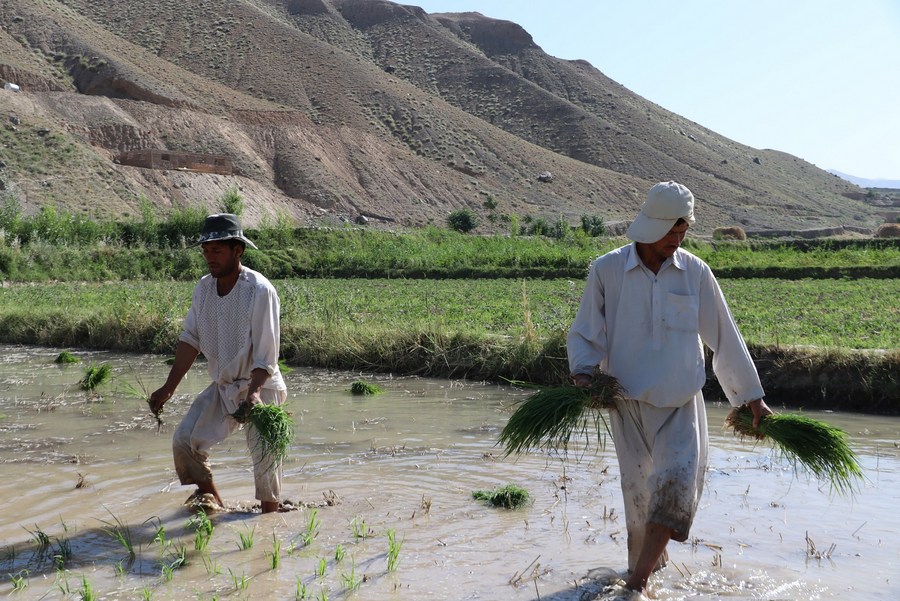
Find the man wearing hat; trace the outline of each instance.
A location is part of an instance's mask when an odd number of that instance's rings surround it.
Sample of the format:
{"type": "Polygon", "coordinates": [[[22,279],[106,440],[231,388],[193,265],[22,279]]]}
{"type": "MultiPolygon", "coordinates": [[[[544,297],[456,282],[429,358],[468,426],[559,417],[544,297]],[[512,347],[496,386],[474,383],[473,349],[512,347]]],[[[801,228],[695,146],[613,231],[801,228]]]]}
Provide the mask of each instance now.
{"type": "Polygon", "coordinates": [[[652,572],[663,568],[667,561],[666,547],[669,540],[686,541],[699,502],[708,462],[707,420],[701,389],[706,379],[703,343],[713,351],[712,364],[721,387],[732,406],[750,405],[756,426],[762,416],[772,413],[762,399],[764,394],[757,372],[709,265],[680,247],[690,225],[695,222],[693,194],[683,185],[669,180],[652,186],[639,214],[625,234],[634,242],[603,255],[592,263],[579,310],[566,339],[571,378],[577,386],[589,387],[595,365],[618,380],[627,397],[610,410],[610,424],[620,469],[628,539],[628,577],[611,595],[639,599],[652,572]]]}
{"type": "MultiPolygon", "coordinates": [[[[282,404],[286,397],[286,388],[278,367],[280,336],[280,305],[276,290],[264,276],[241,265],[241,258],[246,246],[257,248],[243,233],[238,218],[231,214],[213,214],[205,219],[199,241],[209,272],[196,285],[176,350],[175,359],[165,384],[150,396],[151,411],[159,413],[200,353],[204,354],[212,383],[197,396],[175,432],[173,439],[174,460],[176,471],[183,485],[197,485],[197,491],[188,501],[209,511],[225,506],[214,483],[209,461],[209,449],[241,427],[232,416],[242,404],[282,404]]],[[[263,456],[255,428],[248,424],[245,437],[253,459],[256,495],[264,513],[278,510],[281,486],[282,468],[263,456]]]]}

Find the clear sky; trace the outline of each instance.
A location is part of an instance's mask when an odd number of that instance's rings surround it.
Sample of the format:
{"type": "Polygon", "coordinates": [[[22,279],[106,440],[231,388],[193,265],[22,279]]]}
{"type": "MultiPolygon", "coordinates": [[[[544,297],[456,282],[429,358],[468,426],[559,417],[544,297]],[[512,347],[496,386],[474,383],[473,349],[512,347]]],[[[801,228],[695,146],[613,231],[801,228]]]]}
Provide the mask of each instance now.
{"type": "Polygon", "coordinates": [[[430,13],[476,11],[489,17],[513,21],[525,28],[546,53],[563,59],[585,59],[612,79],[654,103],[748,146],[781,150],[800,157],[820,167],[860,177],[900,180],[900,0],[554,0],[405,0],[400,3],[419,6],[430,13]]]}

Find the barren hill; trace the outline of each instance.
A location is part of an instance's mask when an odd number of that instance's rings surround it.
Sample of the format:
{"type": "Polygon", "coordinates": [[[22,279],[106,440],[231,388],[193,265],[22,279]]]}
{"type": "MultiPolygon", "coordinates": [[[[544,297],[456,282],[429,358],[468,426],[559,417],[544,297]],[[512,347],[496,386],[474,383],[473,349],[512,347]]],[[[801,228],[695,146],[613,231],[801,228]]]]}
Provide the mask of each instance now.
{"type": "Polygon", "coordinates": [[[47,205],[119,217],[134,214],[142,196],[164,211],[197,203],[212,209],[224,190],[236,186],[245,196],[250,223],[287,216],[302,224],[369,216],[373,223],[411,225],[442,222],[450,210],[467,207],[486,215],[485,200],[496,202],[495,214],[575,220],[586,213],[613,221],[630,219],[651,184],[672,178],[687,184],[698,198],[698,230],[739,223],[750,228],[804,228],[843,225],[872,226],[879,220],[860,200],[862,189],[786,153],[746,147],[638,97],[584,61],[562,61],[543,52],[520,26],[473,13],[429,15],[419,8],[377,0],[0,0],[0,79],[20,85],[22,92],[0,91],[0,194],[18,199],[29,213],[47,205]],[[151,149],[225,155],[234,163],[233,175],[141,168],[115,162],[120,152],[151,149]],[[548,171],[552,181],[538,181],[548,171]]]}

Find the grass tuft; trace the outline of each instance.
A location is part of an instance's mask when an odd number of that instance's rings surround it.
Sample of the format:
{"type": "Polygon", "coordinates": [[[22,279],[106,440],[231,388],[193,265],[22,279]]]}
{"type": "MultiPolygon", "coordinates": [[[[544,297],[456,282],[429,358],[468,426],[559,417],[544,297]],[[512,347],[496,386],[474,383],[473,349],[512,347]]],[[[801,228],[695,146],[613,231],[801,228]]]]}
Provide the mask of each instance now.
{"type": "Polygon", "coordinates": [[[531,498],[529,494],[525,489],[513,484],[508,484],[490,491],[473,491],[472,495],[474,499],[484,501],[495,507],[503,507],[509,509],[515,509],[524,506],[531,498]]]}
{"type": "Polygon", "coordinates": [[[733,429],[737,435],[752,437],[757,440],[767,440],[795,466],[801,466],[820,479],[829,481],[833,490],[840,494],[853,493],[857,480],[864,478],[855,453],[847,443],[847,435],[843,430],[818,420],[796,413],[771,414],[762,418],[758,430],[753,428],[753,414],[749,406],[745,405],[732,410],[726,418],[725,425],[733,429]]]}

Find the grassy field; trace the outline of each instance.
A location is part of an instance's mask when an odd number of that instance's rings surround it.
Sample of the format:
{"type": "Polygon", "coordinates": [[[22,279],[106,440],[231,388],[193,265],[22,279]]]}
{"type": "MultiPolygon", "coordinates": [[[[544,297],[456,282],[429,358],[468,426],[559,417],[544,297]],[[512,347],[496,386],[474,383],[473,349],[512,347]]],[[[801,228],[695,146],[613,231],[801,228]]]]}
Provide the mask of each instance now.
{"type": "MultiPolygon", "coordinates": [[[[583,280],[559,279],[392,280],[386,279],[294,279],[275,281],[282,301],[282,320],[286,329],[322,326],[349,332],[390,332],[439,331],[477,336],[535,336],[541,339],[568,330],[583,290],[583,280]]],[[[900,279],[816,280],[725,279],[720,282],[734,315],[748,343],[760,345],[800,345],[857,349],[900,349],[900,279]]],[[[79,324],[104,323],[125,329],[119,335],[165,340],[177,327],[188,307],[193,282],[122,282],[118,283],[58,283],[15,285],[0,289],[0,334],[16,336],[14,329],[28,323],[77,331],[79,324]]],[[[136,341],[125,346],[141,346],[147,343],[136,341]]]]}

